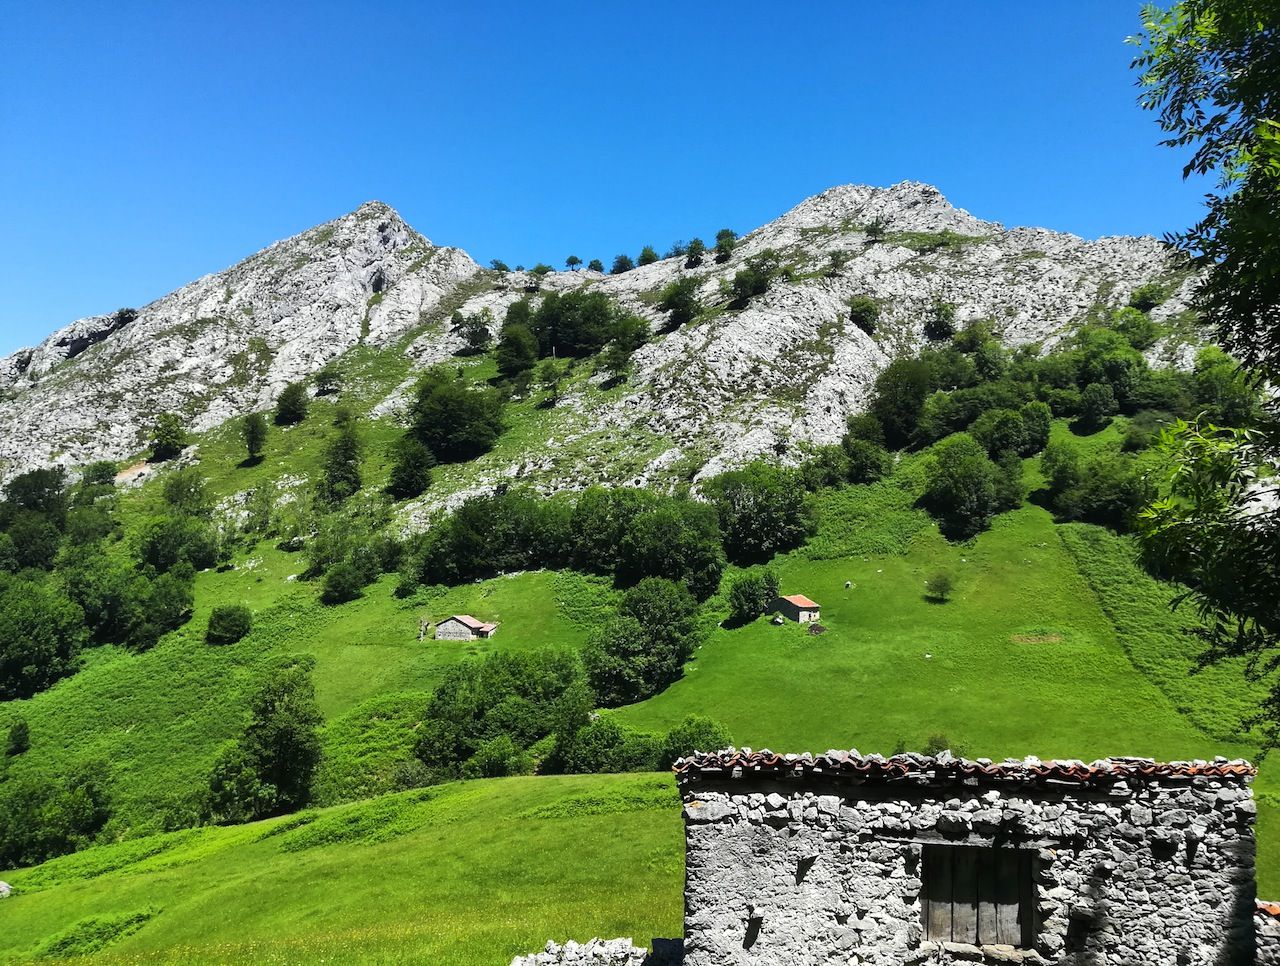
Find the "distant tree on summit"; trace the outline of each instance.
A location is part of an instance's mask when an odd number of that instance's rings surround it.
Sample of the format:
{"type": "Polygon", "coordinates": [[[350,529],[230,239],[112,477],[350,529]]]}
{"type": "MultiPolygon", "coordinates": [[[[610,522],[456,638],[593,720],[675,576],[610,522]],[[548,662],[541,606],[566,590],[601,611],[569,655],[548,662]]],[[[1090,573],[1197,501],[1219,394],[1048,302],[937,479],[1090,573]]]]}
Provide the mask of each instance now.
{"type": "Polygon", "coordinates": [[[686,258],[685,267],[692,268],[701,265],[706,251],[706,246],[702,239],[696,237],[689,242],[685,252],[686,258]]]}
{"type": "Polygon", "coordinates": [[[615,275],[624,273],[631,270],[635,267],[634,263],[630,256],[625,254],[620,254],[615,257],[610,273],[615,275]]]}
{"type": "Polygon", "coordinates": [[[715,250],[717,262],[722,263],[728,260],[734,249],[737,237],[736,232],[728,228],[724,228],[717,232],[715,250]]]}
{"type": "Polygon", "coordinates": [[[510,267],[502,260],[495,258],[490,260],[490,266],[491,270],[505,273],[510,271],[510,267]]]}
{"type": "Polygon", "coordinates": [[[575,255],[571,255],[566,258],[565,263],[566,267],[570,270],[576,270],[583,264],[582,259],[575,255]]]}
{"type": "Polygon", "coordinates": [[[592,259],[587,266],[588,270],[604,273],[604,269],[603,262],[599,259],[592,259]]]}
{"type": "Polygon", "coordinates": [[[659,256],[655,249],[650,245],[645,245],[641,251],[638,260],[638,265],[643,266],[651,264],[659,261],[659,256]]]}

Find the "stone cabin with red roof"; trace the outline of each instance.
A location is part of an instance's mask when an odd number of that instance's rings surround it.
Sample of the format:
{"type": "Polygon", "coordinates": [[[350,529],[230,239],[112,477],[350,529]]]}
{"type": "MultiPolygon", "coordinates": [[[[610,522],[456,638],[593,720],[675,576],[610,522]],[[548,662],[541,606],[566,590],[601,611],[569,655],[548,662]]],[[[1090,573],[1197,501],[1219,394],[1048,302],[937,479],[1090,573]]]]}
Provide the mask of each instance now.
{"type": "Polygon", "coordinates": [[[469,615],[454,615],[441,621],[436,625],[435,638],[441,640],[472,640],[478,638],[491,638],[496,631],[498,624],[480,621],[469,615]]]}
{"type": "Polygon", "coordinates": [[[794,621],[802,623],[817,622],[820,617],[820,605],[806,596],[798,594],[777,597],[773,605],[773,610],[794,621]]]}
{"type": "Polygon", "coordinates": [[[1244,761],[1158,763],[1131,757],[1084,762],[959,760],[949,755],[864,756],[855,751],[798,756],[731,750],[682,758],[676,764],[686,828],[685,966],[864,964],[1036,963],[1069,966],[1212,966],[1280,962],[1280,934],[1274,914],[1255,902],[1253,767],[1244,761]]]}

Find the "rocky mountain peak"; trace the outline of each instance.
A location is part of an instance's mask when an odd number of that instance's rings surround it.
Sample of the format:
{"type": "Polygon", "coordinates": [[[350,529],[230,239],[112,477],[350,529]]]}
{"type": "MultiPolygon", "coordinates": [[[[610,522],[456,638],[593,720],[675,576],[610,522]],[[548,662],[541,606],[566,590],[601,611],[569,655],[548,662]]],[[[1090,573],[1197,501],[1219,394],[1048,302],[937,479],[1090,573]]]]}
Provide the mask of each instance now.
{"type": "Polygon", "coordinates": [[[243,412],[268,406],[285,383],[304,378],[355,344],[386,345],[421,323],[443,297],[479,269],[463,251],[437,247],[405,223],[392,207],[374,200],[341,217],[275,243],[227,269],[202,278],[123,317],[117,313],[78,320],[37,345],[0,360],[0,478],[41,462],[79,464],[100,457],[120,458],[141,448],[156,413],[179,411],[195,429],[209,428],[243,412]]]}
{"type": "MultiPolygon", "coordinates": [[[[531,435],[528,453],[485,456],[428,498],[446,502],[514,476],[549,490],[596,481],[657,482],[676,474],[704,476],[763,454],[802,454],[806,446],[839,440],[847,416],[863,407],[875,377],[893,356],[921,345],[923,322],[939,303],[952,303],[958,324],[983,318],[1008,345],[1049,344],[1126,301],[1136,286],[1158,280],[1171,295],[1152,315],[1158,320],[1185,318],[1189,282],[1154,238],[1107,238],[1095,242],[1043,229],[1007,229],[954,206],[933,186],[909,181],[890,186],[839,185],[803,201],[776,219],[744,235],[728,258],[667,258],[618,275],[568,271],[545,274],[484,272],[461,250],[435,246],[379,200],[271,246],[224,271],[204,277],[124,318],[114,314],[79,320],[37,346],[0,361],[0,477],[49,461],[71,465],[137,453],[157,412],[179,411],[197,431],[271,404],[285,383],[304,378],[358,343],[404,355],[418,368],[451,359],[463,344],[446,322],[454,309],[473,317],[489,311],[495,331],[514,300],[591,285],[652,324],[654,338],[637,352],[625,392],[599,393],[600,377],[579,380],[544,418],[545,441],[531,435]],[[659,306],[661,289],[679,278],[694,278],[706,314],[673,331],[659,306]],[[764,249],[772,249],[776,275],[766,289],[742,303],[730,299],[735,274],[764,249]],[[870,296],[881,306],[878,327],[870,334],[849,323],[849,302],[854,296],[870,296]]],[[[398,415],[416,377],[412,372],[372,407],[375,418],[398,415]]],[[[1176,335],[1154,349],[1168,359],[1186,355],[1196,335],[1181,322],[1176,335]]]]}
{"type": "Polygon", "coordinates": [[[817,229],[863,229],[878,221],[888,232],[936,232],[949,231],[967,235],[983,235],[1001,231],[1001,224],[981,220],[952,205],[936,187],[919,182],[905,181],[886,188],[851,184],[836,186],[807,199],[764,228],[817,229]]]}

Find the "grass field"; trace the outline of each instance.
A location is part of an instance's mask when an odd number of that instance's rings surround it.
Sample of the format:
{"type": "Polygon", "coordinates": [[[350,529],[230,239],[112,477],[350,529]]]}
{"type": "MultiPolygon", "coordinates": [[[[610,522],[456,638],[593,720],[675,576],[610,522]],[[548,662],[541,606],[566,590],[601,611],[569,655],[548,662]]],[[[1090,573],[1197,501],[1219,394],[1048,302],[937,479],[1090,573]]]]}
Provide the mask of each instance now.
{"type": "MultiPolygon", "coordinates": [[[[85,669],[30,700],[0,705],[0,730],[19,715],[31,725],[31,751],[12,761],[12,772],[57,775],[86,758],[108,763],[117,813],[105,837],[122,840],[23,871],[0,870],[18,894],[0,905],[0,959],[88,951],[101,961],[502,963],[553,938],[673,935],[680,929],[681,845],[679,811],[665,775],[507,779],[390,795],[432,688],[445,668],[466,656],[546,646],[580,647],[618,596],[606,580],[565,572],[533,572],[395,598],[395,577],[383,577],[358,600],[332,609],[317,602],[317,585],[296,579],[304,559],[266,544],[238,553],[232,568],[198,575],[194,619],[144,655],[108,646],[87,651],[85,669]],[[247,696],[270,666],[308,660],[324,717],[324,759],[314,785],[317,805],[337,807],[244,827],[151,834],[181,823],[218,750],[243,728],[247,696]],[[502,623],[494,639],[460,644],[418,640],[419,621],[459,612],[502,623]],[[254,632],[234,646],[214,649],[203,644],[204,625],[214,604],[244,602],[255,611],[254,632]]],[[[998,519],[970,544],[949,544],[915,503],[920,458],[905,457],[891,481],[821,494],[820,530],[805,546],[772,562],[786,593],[805,593],[822,603],[825,635],[762,620],[731,630],[718,626],[724,604],[713,600],[704,618],[708,636],[680,682],[646,702],[613,712],[628,725],[660,731],[696,712],[723,721],[739,744],[793,751],[856,747],[865,752],[920,748],[936,734],[970,756],[1095,757],[1120,753],[1175,758],[1254,754],[1240,723],[1259,695],[1232,666],[1191,675],[1197,647],[1168,606],[1172,593],[1138,568],[1130,541],[1093,526],[1057,523],[1033,502],[998,519]],[[955,590],[946,603],[928,600],[924,581],[939,570],[954,577],[955,590]]],[[[233,427],[201,440],[201,466],[219,497],[314,466],[329,424],[318,404],[315,420],[273,436],[263,464],[243,468],[233,427]]],[[[1268,763],[1260,777],[1260,891],[1280,897],[1280,791],[1268,763]]],[[[374,398],[403,374],[382,355],[348,361],[355,399],[374,398]]],[[[502,446],[522,446],[561,418],[527,402],[502,446]]],[[[371,423],[366,478],[378,481],[394,424],[371,423]]],[[[1095,451],[1119,445],[1122,419],[1075,444],[1095,451]]],[[[152,484],[126,498],[138,519],[157,496],[152,484]]],[[[470,470],[449,468],[447,486],[464,485],[470,470]]],[[[1061,422],[1054,438],[1072,438],[1061,422]]],[[[1039,482],[1033,460],[1026,481],[1039,482]]]]}
{"type": "Polygon", "coordinates": [[[697,710],[723,721],[739,743],[782,750],[823,750],[834,747],[889,753],[900,741],[917,750],[933,735],[943,734],[970,755],[1096,758],[1113,753],[1178,758],[1247,753],[1246,747],[1207,737],[1131,661],[1096,595],[1076,567],[1047,511],[1029,506],[1001,517],[970,545],[950,545],[931,527],[920,528],[902,555],[810,560],[802,551],[774,561],[785,593],[803,593],[822,603],[825,634],[813,637],[799,624],[774,625],[764,618],[742,628],[714,630],[681,681],[653,699],[618,712],[627,723],[644,728],[664,728],[697,710]],[[950,600],[940,604],[926,598],[924,581],[939,569],[954,574],[956,587],[950,600]]]}
{"type": "Polygon", "coordinates": [[[447,785],[250,825],[176,832],[85,851],[8,877],[17,894],[0,904],[0,961],[14,961],[57,949],[91,955],[95,962],[271,963],[378,962],[505,965],[517,953],[538,950],[549,938],[631,935],[644,944],[656,936],[680,936],[683,847],[677,798],[669,775],[518,778],[447,785]]]}
{"type": "Polygon", "coordinates": [[[386,791],[392,770],[410,755],[413,727],[441,670],[462,658],[500,650],[581,645],[598,608],[607,607],[615,592],[603,581],[571,573],[540,572],[490,580],[399,600],[392,593],[395,577],[383,578],[357,601],[335,608],[319,604],[315,585],[283,580],[302,566],[301,560],[263,545],[235,570],[199,574],[193,621],[143,655],[113,647],[92,649],[85,669],[32,699],[0,704],[0,729],[16,716],[26,718],[31,730],[32,751],[13,761],[13,772],[63,773],[76,762],[95,759],[109,763],[116,800],[112,831],[118,835],[165,827],[165,813],[179,808],[188,791],[201,785],[218,750],[244,727],[248,697],[266,669],[282,661],[311,659],[318,701],[334,732],[326,768],[344,778],[323,801],[347,800],[355,787],[386,791]],[[503,624],[492,639],[467,643],[418,641],[419,620],[465,611],[503,624]],[[228,648],[211,648],[202,642],[208,612],[216,603],[247,602],[255,611],[255,628],[248,638],[228,648]],[[402,727],[367,745],[351,738],[386,720],[381,711],[388,702],[399,707],[402,727]]]}

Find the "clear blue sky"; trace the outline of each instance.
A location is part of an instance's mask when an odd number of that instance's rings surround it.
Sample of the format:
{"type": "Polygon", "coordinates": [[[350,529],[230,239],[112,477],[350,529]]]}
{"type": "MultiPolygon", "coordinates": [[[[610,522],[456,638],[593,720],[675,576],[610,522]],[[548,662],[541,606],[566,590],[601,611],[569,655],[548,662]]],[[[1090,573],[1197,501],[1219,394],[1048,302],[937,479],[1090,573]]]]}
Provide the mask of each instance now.
{"type": "Polygon", "coordinates": [[[465,247],[477,260],[561,264],[568,254],[601,259],[731,227],[750,230],[806,197],[835,184],[926,180],[979,217],[1082,234],[1163,233],[1194,221],[1202,189],[1181,182],[1179,156],[1158,145],[1158,127],[1136,107],[1127,36],[1138,29],[1137,1],[1081,0],[1065,6],[1012,0],[887,2],[558,4],[383,2],[3,2],[0,24],[0,354],[31,343],[76,317],[143,303],[372,198],[386,201],[433,241],[465,247]]]}

